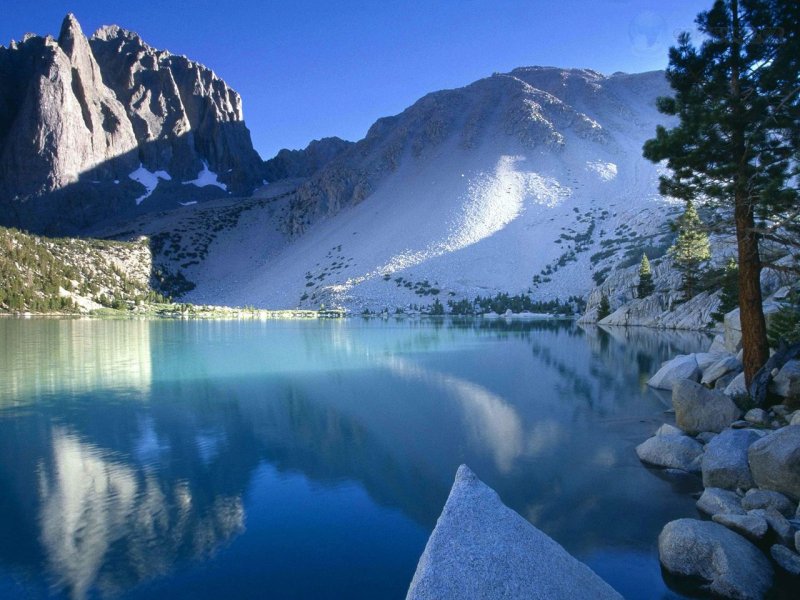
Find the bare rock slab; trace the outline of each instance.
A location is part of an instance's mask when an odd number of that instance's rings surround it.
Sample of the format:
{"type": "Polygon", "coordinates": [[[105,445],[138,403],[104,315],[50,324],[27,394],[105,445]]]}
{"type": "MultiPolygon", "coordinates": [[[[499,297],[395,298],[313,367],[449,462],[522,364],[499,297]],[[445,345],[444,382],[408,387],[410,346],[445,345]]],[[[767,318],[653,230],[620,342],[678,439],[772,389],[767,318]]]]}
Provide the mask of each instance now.
{"type": "Polygon", "coordinates": [[[463,464],[458,471],[448,499],[420,559],[406,598],[410,600],[527,599],[552,599],[621,600],[622,596],[585,565],[573,557],[555,541],[503,504],[496,492],[482,482],[463,464]]]}
{"type": "Polygon", "coordinates": [[[794,501],[800,500],[800,425],[792,425],[780,429],[769,434],[752,444],[748,450],[748,457],[751,471],[756,484],[760,487],[780,492],[794,501]]]}
{"type": "Polygon", "coordinates": [[[721,393],[709,390],[700,384],[690,380],[684,379],[675,383],[672,394],[672,402],[675,413],[676,423],[679,428],[692,435],[707,431],[720,432],[731,424],[740,415],[740,411],[730,398],[721,393]]]}
{"type": "Polygon", "coordinates": [[[700,380],[701,372],[694,355],[678,355],[663,365],[653,376],[648,382],[649,386],[659,389],[672,390],[675,383],[681,380],[688,379],[695,381],[700,380]]]}
{"type": "Polygon", "coordinates": [[[669,523],[663,528],[658,541],[660,561],[663,567],[674,575],[696,578],[703,582],[702,587],[712,594],[724,597],[746,600],[763,598],[771,586],[773,577],[773,570],[769,561],[759,549],[743,537],[717,523],[690,519],[680,519],[669,523]]]}

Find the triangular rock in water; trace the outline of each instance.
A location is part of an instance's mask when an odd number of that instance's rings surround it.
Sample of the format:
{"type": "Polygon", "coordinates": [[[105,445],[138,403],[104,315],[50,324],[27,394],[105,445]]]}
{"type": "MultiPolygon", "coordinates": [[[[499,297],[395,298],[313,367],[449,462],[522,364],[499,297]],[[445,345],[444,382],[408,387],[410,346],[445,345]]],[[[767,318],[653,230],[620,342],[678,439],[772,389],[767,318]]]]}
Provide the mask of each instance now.
{"type": "Polygon", "coordinates": [[[448,499],[420,559],[407,595],[407,600],[524,599],[571,600],[584,598],[593,600],[622,599],[620,595],[588,567],[573,557],[559,544],[502,503],[496,492],[482,482],[465,464],[458,471],[448,499]]]}

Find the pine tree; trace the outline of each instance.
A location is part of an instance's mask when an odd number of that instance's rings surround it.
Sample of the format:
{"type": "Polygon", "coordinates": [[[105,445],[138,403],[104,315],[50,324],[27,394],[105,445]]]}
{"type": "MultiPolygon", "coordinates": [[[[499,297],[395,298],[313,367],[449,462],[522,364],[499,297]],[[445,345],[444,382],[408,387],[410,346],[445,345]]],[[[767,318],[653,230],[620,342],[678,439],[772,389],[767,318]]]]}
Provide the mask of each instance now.
{"type": "Polygon", "coordinates": [[[717,321],[723,321],[725,314],[738,307],[738,297],[739,293],[738,282],[738,265],[734,258],[730,258],[723,271],[719,281],[721,290],[720,304],[716,312],[712,313],[711,317],[717,321]]]}
{"type": "Polygon", "coordinates": [[[703,265],[710,259],[710,247],[707,233],[704,230],[703,224],[691,200],[687,200],[685,213],[675,221],[675,226],[678,232],[678,236],[674,244],[669,250],[676,269],[681,272],[683,299],[688,300],[696,295],[703,265]]]}
{"type": "Polygon", "coordinates": [[[639,282],[637,288],[637,294],[638,298],[645,298],[651,295],[656,290],[653,281],[653,277],[649,260],[645,252],[643,253],[639,271],[639,282]]]}
{"type": "Polygon", "coordinates": [[[610,303],[607,295],[603,294],[602,293],[599,305],[597,311],[597,320],[600,321],[611,313],[610,303]]]}
{"type": "Polygon", "coordinates": [[[644,147],[644,156],[657,163],[665,159],[672,174],[661,177],[661,193],[686,200],[702,197],[728,211],[722,226],[736,233],[739,270],[739,302],[741,319],[745,377],[748,385],[769,354],[760,283],[762,264],[758,236],[775,236],[797,220],[798,186],[793,185],[798,172],[797,154],[800,149],[800,94],[796,93],[800,79],[800,38],[797,34],[800,17],[800,3],[792,0],[717,0],[711,9],[698,15],[697,26],[705,41],[696,49],[687,33],[679,35],[677,47],[670,48],[667,76],[675,96],[658,100],[659,111],[679,118],[679,125],[669,130],[661,125],[644,147]],[[763,220],[765,225],[756,229],[756,219],[763,220]]]}

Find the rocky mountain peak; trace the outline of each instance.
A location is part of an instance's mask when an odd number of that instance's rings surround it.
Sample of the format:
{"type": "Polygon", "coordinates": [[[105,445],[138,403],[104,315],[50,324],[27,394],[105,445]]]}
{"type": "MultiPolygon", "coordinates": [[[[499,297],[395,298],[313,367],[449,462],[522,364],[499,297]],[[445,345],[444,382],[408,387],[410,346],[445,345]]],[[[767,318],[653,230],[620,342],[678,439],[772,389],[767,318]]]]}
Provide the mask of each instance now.
{"type": "Polygon", "coordinates": [[[103,27],[88,40],[74,14],[65,16],[58,38],[27,36],[22,42],[0,52],[0,204],[3,223],[62,234],[82,229],[104,218],[136,210],[177,206],[177,201],[228,194],[247,195],[263,180],[263,163],[255,151],[243,120],[241,98],[210,70],[197,62],[149,47],[138,35],[115,25],[103,27]],[[186,187],[181,183],[195,181],[197,185],[186,187]]]}

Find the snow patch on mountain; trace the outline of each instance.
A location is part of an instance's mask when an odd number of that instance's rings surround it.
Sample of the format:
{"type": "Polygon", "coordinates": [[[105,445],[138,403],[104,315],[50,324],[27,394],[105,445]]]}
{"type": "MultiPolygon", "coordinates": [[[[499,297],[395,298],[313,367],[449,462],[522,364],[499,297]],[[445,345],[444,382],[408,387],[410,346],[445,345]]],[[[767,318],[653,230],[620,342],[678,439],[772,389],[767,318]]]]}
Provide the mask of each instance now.
{"type": "Polygon", "coordinates": [[[159,170],[152,172],[147,169],[140,163],[140,167],[128,175],[129,178],[143,185],[146,189],[145,193],[135,200],[137,205],[152,195],[156,188],[160,179],[169,181],[173,178],[164,170],[159,170]]]}
{"type": "Polygon", "coordinates": [[[202,160],[203,167],[196,179],[184,182],[184,185],[194,185],[197,187],[214,186],[218,187],[224,191],[227,191],[227,185],[219,181],[216,173],[210,170],[207,162],[202,160]]]}

